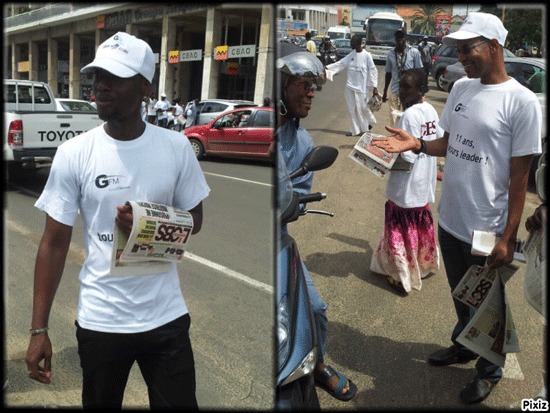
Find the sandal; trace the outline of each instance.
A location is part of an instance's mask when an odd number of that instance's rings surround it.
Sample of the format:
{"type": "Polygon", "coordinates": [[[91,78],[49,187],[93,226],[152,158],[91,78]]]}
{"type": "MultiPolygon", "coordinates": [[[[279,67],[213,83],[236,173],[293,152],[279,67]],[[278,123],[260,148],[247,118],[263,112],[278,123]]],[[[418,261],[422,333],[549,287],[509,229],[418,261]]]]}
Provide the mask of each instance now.
{"type": "Polygon", "coordinates": [[[402,295],[408,295],[407,291],[404,288],[401,282],[397,281],[390,276],[391,275],[386,275],[386,279],[390,287],[395,291],[401,294],[402,295]]]}
{"type": "Polygon", "coordinates": [[[357,391],[356,385],[344,375],[335,371],[331,366],[325,366],[321,373],[315,375],[315,381],[316,385],[326,391],[332,396],[339,400],[344,401],[348,401],[352,399],[355,395],[357,391]],[[328,382],[334,375],[338,375],[339,379],[335,389],[333,390],[328,387],[328,382]],[[349,390],[345,393],[342,392],[347,382],[349,382],[349,390]]]}

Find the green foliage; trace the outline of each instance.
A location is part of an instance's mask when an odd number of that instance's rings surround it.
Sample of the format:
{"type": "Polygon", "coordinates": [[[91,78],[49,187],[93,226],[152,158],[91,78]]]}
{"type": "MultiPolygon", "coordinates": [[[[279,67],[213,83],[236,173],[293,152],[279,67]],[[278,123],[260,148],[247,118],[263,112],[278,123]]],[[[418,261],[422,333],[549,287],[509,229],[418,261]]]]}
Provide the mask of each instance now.
{"type": "Polygon", "coordinates": [[[481,7],[480,11],[493,14],[501,18],[504,16],[504,27],[508,30],[507,43],[511,49],[519,48],[525,42],[531,45],[541,46],[543,35],[543,11],[544,5],[535,3],[531,6],[524,4],[509,5],[505,4],[499,7],[486,5],[481,7]]]}
{"type": "Polygon", "coordinates": [[[442,7],[436,4],[426,4],[422,5],[415,11],[411,20],[411,28],[413,33],[416,33],[430,35],[434,35],[436,30],[436,16],[442,14],[446,14],[442,7]]]}

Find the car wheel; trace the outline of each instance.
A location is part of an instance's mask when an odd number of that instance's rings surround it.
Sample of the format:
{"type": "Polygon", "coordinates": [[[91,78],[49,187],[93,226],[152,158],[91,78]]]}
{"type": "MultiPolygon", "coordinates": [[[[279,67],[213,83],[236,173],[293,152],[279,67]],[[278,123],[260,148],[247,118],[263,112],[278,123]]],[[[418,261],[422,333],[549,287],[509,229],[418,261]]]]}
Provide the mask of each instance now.
{"type": "Polygon", "coordinates": [[[436,84],[439,90],[444,90],[441,84],[441,77],[443,73],[444,72],[438,72],[436,75],[436,84]]]}
{"type": "Polygon", "coordinates": [[[195,139],[189,139],[192,148],[197,158],[198,159],[202,159],[204,156],[204,149],[202,144],[199,140],[195,139]]]}

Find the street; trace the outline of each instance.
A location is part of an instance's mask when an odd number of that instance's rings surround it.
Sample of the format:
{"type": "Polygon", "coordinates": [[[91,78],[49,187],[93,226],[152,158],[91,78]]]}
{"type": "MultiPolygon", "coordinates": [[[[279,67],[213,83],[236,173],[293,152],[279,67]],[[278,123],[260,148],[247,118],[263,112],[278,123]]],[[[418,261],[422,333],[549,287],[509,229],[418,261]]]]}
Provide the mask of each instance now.
{"type": "MultiPolygon", "coordinates": [[[[212,192],[204,202],[204,222],[201,232],[190,239],[183,263],[179,265],[181,285],[191,316],[191,338],[195,357],[198,405],[201,409],[214,410],[227,408],[248,409],[269,409],[273,404],[272,328],[273,324],[272,265],[271,168],[264,164],[249,162],[241,163],[218,159],[208,159],[200,162],[212,192]]],[[[11,407],[77,408],[81,406],[81,374],[76,344],[74,321],[76,313],[78,290],[78,273],[84,258],[84,248],[80,218],[74,226],[72,242],[63,277],[51,312],[49,333],[54,351],[52,365],[53,379],[51,384],[45,385],[29,379],[24,359],[28,343],[31,318],[34,262],[44,223],[44,215],[33,206],[44,185],[49,171],[42,170],[23,179],[12,178],[15,183],[5,193],[6,206],[5,217],[5,341],[5,370],[8,381],[4,394],[4,405],[11,407]]],[[[138,368],[134,364],[125,393],[124,408],[148,408],[147,390],[138,368]]]]}
{"type": "MultiPolygon", "coordinates": [[[[335,217],[308,215],[289,225],[290,232],[297,240],[301,254],[322,297],[328,305],[328,345],[326,362],[349,377],[358,386],[358,393],[351,402],[342,403],[318,388],[322,410],[415,409],[465,409],[459,399],[460,390],[475,376],[474,363],[435,368],[427,363],[427,356],[434,351],[451,345],[450,335],[456,319],[442,259],[439,272],[425,280],[421,292],[413,291],[406,297],[399,296],[388,287],[384,278],[369,271],[370,259],[383,231],[386,180],[375,176],[347,157],[359,137],[346,137],[350,122],[344,98],[344,89],[347,74],[345,70],[323,86],[322,91],[317,92],[309,116],[300,122],[311,134],[316,145],[330,145],[339,149],[339,157],[330,168],[315,173],[312,191],[327,192],[327,199],[310,208],[332,211],[335,217]]],[[[525,264],[518,263],[520,268],[506,287],[522,351],[508,356],[503,378],[487,400],[472,408],[519,409],[522,398],[533,398],[541,390],[545,347],[543,333],[543,319],[526,301],[523,295],[523,271],[525,264]]],[[[524,227],[525,220],[539,204],[536,194],[529,192],[518,237],[525,239],[527,233],[524,227]]],[[[427,97],[441,116],[447,93],[436,90],[432,80],[427,97]]],[[[386,103],[375,114],[378,121],[371,132],[383,134],[390,114],[386,103]]],[[[382,94],[384,83],[383,66],[379,65],[378,90],[382,94]]],[[[436,222],[440,187],[439,181],[435,203],[431,208],[436,222]]]]}

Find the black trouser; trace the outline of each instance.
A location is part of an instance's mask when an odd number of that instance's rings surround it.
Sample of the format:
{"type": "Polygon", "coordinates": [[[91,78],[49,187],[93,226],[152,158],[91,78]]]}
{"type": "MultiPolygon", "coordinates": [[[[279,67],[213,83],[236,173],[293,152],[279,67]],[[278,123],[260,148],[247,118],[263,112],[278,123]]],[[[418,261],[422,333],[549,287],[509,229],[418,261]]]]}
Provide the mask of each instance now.
{"type": "Polygon", "coordinates": [[[176,408],[190,410],[197,409],[194,359],[189,335],[190,317],[188,313],[171,322],[150,331],[139,333],[106,333],[84,329],[76,322],[77,329],[76,334],[83,377],[82,402],[84,408],[104,408],[121,409],[125,389],[130,371],[136,361],[148,388],[150,409],[161,409],[176,408]]]}

